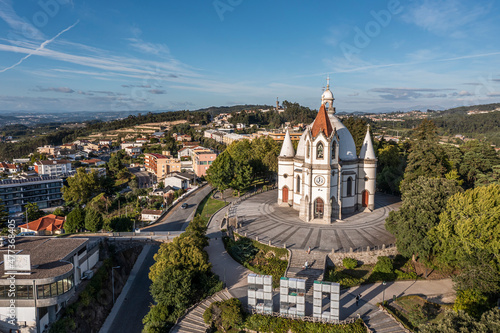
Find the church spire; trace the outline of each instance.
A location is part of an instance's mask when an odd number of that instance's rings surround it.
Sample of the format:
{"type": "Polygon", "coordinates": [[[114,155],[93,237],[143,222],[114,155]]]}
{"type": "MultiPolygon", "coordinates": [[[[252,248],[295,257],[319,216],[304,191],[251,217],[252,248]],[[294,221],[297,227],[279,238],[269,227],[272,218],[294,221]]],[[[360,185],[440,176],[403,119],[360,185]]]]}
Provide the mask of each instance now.
{"type": "Polygon", "coordinates": [[[333,128],[325,108],[325,104],[322,104],[318,113],[311,128],[312,136],[315,137],[321,132],[323,132],[327,138],[328,137],[329,137],[333,131],[333,128]]]}
{"type": "Polygon", "coordinates": [[[362,159],[376,159],[375,153],[373,145],[370,134],[370,126],[368,123],[367,128],[367,130],[363,144],[361,148],[359,158],[362,159]]]}
{"type": "Polygon", "coordinates": [[[295,152],[288,129],[287,128],[286,133],[281,150],[279,157],[293,157],[295,156],[295,152]]]}

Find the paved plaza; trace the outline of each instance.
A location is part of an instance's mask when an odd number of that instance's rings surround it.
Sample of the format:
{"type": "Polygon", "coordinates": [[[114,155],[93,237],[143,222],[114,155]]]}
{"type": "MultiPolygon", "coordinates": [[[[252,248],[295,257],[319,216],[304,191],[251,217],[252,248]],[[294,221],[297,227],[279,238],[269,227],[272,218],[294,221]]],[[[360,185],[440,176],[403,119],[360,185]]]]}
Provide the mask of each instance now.
{"type": "Polygon", "coordinates": [[[337,222],[330,224],[314,224],[305,222],[299,219],[298,211],[288,207],[281,207],[277,205],[277,189],[248,198],[234,206],[241,226],[237,232],[252,238],[258,237],[259,241],[266,243],[270,241],[273,246],[286,246],[293,249],[306,249],[310,246],[312,250],[331,251],[347,251],[360,248],[364,249],[368,247],[373,248],[395,243],[395,238],[384,228],[385,220],[391,210],[398,209],[401,203],[399,197],[378,193],[375,197],[375,211],[368,213],[357,213],[344,218],[341,222],[337,222]]]}

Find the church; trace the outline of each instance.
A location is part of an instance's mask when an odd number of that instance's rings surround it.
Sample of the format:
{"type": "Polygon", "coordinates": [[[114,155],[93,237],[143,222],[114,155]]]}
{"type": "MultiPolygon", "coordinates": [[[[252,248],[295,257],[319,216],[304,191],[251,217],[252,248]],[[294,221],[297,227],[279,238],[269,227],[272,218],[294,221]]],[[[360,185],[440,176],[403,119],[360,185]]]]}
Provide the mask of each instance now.
{"type": "Polygon", "coordinates": [[[350,214],[358,211],[373,212],[376,186],[376,173],[377,161],[368,126],[366,134],[359,156],[357,156],[355,142],[350,132],[335,115],[335,109],[333,105],[334,98],[329,86],[329,79],[326,88],[322,95],[320,109],[313,123],[308,126],[302,135],[295,152],[288,130],[285,137],[278,161],[278,204],[299,211],[299,216],[304,222],[329,224],[341,220],[343,214],[350,214]]]}

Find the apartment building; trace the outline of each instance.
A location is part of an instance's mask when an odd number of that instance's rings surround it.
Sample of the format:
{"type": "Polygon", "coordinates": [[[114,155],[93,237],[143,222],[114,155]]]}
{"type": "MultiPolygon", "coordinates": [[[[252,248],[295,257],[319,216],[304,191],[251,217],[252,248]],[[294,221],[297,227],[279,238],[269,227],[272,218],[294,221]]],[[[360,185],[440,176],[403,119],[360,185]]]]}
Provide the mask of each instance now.
{"type": "Polygon", "coordinates": [[[174,158],[172,156],[168,156],[160,154],[152,153],[146,153],[144,156],[144,164],[147,171],[154,174],[157,178],[158,181],[165,178],[169,174],[173,172],[181,172],[181,163],[180,159],[174,158]]]}
{"type": "Polygon", "coordinates": [[[71,162],[67,160],[46,160],[42,161],[38,161],[34,163],[35,171],[38,175],[43,176],[60,176],[64,175],[68,173],[72,170],[71,162]]]}

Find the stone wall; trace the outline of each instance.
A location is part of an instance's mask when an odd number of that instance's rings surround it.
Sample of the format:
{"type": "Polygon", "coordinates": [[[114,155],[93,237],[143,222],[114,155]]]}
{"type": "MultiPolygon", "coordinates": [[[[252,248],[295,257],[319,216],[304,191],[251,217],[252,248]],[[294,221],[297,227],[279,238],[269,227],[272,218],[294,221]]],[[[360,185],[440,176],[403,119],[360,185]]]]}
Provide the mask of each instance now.
{"type": "Polygon", "coordinates": [[[338,252],[334,253],[330,252],[328,255],[330,265],[332,263],[337,266],[342,265],[342,260],[347,257],[356,259],[363,264],[376,264],[378,256],[384,256],[393,257],[398,254],[397,248],[395,246],[383,249],[367,251],[353,252],[338,252]]]}

